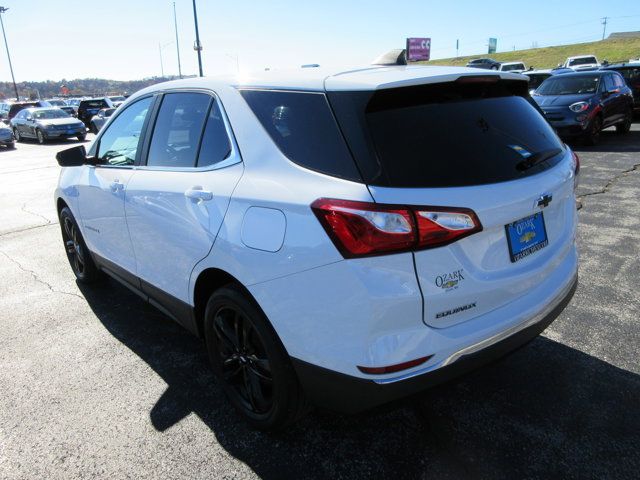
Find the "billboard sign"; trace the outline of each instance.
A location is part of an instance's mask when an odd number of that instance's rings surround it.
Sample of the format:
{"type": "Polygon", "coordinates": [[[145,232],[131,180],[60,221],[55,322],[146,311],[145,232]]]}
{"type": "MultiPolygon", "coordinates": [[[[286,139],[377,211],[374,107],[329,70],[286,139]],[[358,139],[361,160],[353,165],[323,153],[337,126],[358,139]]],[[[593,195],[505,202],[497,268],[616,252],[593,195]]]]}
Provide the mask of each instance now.
{"type": "Polygon", "coordinates": [[[406,48],[407,62],[422,61],[428,61],[430,58],[430,54],[431,38],[406,38],[406,48]]]}
{"type": "Polygon", "coordinates": [[[488,49],[488,53],[491,54],[496,53],[497,47],[497,39],[495,38],[489,38],[488,49]]]}

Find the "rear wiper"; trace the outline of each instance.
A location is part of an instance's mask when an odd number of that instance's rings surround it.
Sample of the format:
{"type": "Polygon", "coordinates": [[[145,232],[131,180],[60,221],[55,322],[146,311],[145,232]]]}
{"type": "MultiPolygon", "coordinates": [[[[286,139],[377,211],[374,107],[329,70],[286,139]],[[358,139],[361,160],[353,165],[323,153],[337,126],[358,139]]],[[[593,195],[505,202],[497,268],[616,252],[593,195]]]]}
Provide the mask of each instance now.
{"type": "Polygon", "coordinates": [[[557,148],[539,152],[532,155],[516,164],[516,168],[520,171],[524,171],[529,169],[536,165],[557,155],[563,151],[557,148]]]}

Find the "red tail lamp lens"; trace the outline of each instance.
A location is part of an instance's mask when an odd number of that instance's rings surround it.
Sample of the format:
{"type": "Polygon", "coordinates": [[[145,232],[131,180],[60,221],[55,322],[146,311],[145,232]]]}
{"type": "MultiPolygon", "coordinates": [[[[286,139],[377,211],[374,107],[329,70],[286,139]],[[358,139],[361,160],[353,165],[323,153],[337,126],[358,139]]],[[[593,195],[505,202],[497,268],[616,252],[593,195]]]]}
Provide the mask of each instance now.
{"type": "Polygon", "coordinates": [[[445,245],[482,230],[480,221],[472,210],[462,208],[440,207],[422,207],[385,205],[367,202],[352,201],[323,198],[315,201],[311,207],[335,245],[345,258],[375,255],[386,253],[438,247],[445,245]]]}
{"type": "Polygon", "coordinates": [[[433,355],[422,357],[412,360],[398,364],[388,366],[378,367],[372,367],[356,366],[360,371],[367,374],[375,374],[375,375],[392,373],[408,369],[422,364],[429,360],[433,355]]]}

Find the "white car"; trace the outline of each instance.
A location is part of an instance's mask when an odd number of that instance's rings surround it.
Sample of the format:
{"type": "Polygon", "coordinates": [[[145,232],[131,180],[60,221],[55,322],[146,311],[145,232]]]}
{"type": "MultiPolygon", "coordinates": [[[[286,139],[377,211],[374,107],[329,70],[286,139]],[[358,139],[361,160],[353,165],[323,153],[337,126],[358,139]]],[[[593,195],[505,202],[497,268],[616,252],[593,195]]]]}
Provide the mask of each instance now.
{"type": "Polygon", "coordinates": [[[55,195],[67,255],[78,281],[93,282],[106,272],[206,341],[214,372],[233,405],[255,428],[277,428],[294,421],[312,404],[344,412],[356,412],[429,387],[500,356],[534,338],[550,324],[570,300],[577,285],[576,214],[574,191],[579,162],[528,99],[526,76],[464,68],[396,66],[334,71],[311,68],[291,72],[265,71],[253,77],[193,78],[155,85],[134,94],[111,117],[86,152],[81,146],[57,154],[62,169],[55,195]]]}
{"type": "Polygon", "coordinates": [[[586,70],[591,69],[596,69],[600,67],[600,64],[596,56],[592,55],[584,55],[578,56],[568,57],[562,65],[559,66],[566,68],[570,68],[576,71],[586,70]]]}
{"type": "Polygon", "coordinates": [[[523,62],[506,62],[500,64],[499,71],[507,71],[513,73],[521,73],[525,71],[527,67],[526,66],[523,62]]]}

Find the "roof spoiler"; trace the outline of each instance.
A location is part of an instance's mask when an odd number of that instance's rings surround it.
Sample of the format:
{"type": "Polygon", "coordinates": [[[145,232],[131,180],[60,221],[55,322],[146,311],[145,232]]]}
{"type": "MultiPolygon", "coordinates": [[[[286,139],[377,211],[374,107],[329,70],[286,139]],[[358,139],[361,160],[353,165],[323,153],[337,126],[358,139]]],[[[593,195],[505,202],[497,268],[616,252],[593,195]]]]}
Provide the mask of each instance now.
{"type": "Polygon", "coordinates": [[[407,65],[406,53],[406,49],[393,49],[379,56],[374,60],[373,59],[372,65],[407,65]]]}

